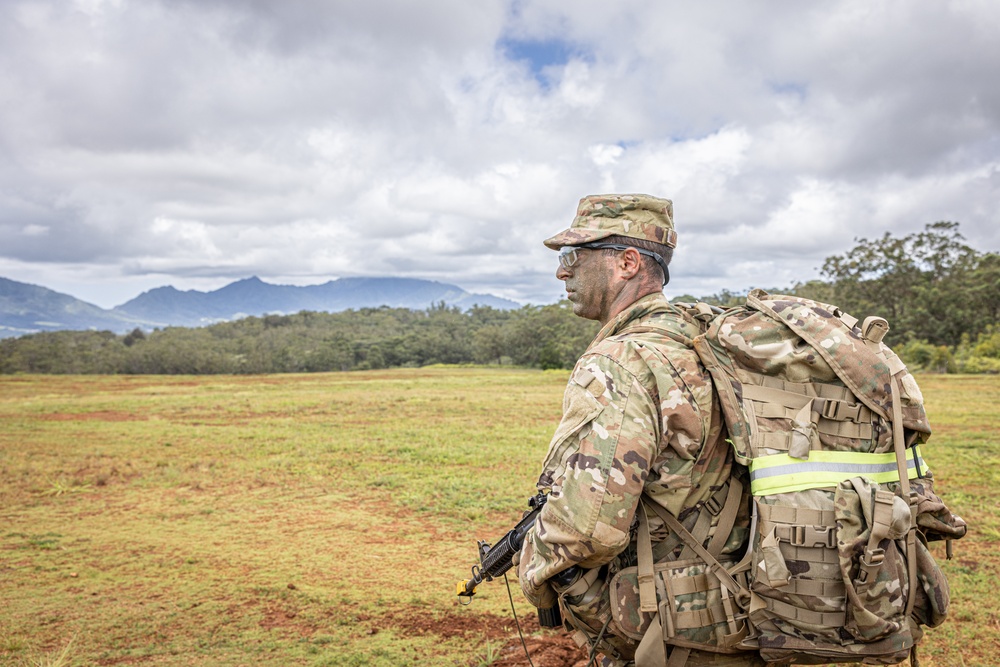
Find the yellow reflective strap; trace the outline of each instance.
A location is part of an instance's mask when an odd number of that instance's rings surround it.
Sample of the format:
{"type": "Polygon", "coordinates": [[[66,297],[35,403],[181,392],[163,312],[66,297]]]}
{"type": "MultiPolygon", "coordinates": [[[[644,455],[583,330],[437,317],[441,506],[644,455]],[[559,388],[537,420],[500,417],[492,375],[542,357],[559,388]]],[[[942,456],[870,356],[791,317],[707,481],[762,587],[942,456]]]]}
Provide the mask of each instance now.
{"type": "MultiPolygon", "coordinates": [[[[894,452],[878,454],[832,451],[810,451],[807,459],[797,459],[785,454],[772,455],[755,458],[750,464],[751,490],[754,496],[778,494],[817,488],[834,488],[842,481],[858,476],[866,477],[878,483],[899,482],[899,473],[894,452]]],[[[906,449],[908,478],[913,479],[925,476],[928,470],[917,446],[906,449]]]]}

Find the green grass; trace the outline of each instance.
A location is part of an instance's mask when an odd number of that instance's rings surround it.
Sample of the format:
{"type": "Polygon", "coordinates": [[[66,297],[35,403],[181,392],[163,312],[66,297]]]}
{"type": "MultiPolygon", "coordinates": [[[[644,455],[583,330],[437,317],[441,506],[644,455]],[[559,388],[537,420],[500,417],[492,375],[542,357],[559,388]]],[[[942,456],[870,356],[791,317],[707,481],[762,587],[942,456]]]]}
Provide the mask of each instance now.
{"type": "MultiPolygon", "coordinates": [[[[426,368],[338,374],[232,377],[0,376],[0,665],[357,665],[392,666],[489,664],[514,628],[503,583],[484,584],[471,607],[458,606],[453,589],[476,559],[475,539],[495,539],[520,516],[559,414],[566,373],[508,369],[426,368]]],[[[969,536],[956,544],[956,559],[943,563],[952,583],[953,611],[945,625],[928,631],[921,655],[924,666],[989,665],[1000,651],[1000,600],[993,594],[1000,571],[999,449],[995,430],[1000,412],[1000,377],[920,377],[936,433],[925,450],[942,496],[973,526],[969,536]]],[[[519,616],[531,611],[515,591],[519,616]]]]}
{"type": "Polygon", "coordinates": [[[941,627],[930,630],[921,654],[921,664],[967,666],[1000,664],[1000,598],[996,593],[1000,575],[1000,421],[1000,377],[983,375],[969,376],[928,375],[919,377],[933,431],[926,451],[935,479],[935,488],[954,512],[962,516],[970,526],[968,536],[954,543],[954,559],[947,561],[939,544],[934,551],[949,579],[953,601],[949,617],[941,627]]]}

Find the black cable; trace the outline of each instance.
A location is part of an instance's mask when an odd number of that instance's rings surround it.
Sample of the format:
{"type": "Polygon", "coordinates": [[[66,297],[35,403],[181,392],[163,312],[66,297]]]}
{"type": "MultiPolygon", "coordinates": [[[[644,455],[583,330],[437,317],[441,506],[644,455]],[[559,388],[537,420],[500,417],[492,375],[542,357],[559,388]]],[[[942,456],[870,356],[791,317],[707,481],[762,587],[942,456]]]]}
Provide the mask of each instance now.
{"type": "Polygon", "coordinates": [[[504,577],[513,616],[518,633],[530,667],[535,667],[531,659],[530,654],[525,641],[516,611],[508,579],[506,572],[504,572],[504,577]]]}
{"type": "Polygon", "coordinates": [[[609,617],[603,626],[600,632],[591,647],[590,653],[587,665],[587,667],[593,667],[594,661],[596,657],[598,644],[602,641],[604,635],[612,619],[612,616],[609,609],[609,617]]]}

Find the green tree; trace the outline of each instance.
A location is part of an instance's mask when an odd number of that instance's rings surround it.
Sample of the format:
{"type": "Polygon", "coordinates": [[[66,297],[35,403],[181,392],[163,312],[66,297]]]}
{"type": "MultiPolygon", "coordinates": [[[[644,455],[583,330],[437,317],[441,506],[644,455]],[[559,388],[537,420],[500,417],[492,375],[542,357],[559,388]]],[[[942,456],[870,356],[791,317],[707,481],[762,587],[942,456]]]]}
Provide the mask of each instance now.
{"type": "Polygon", "coordinates": [[[935,345],[956,345],[963,333],[977,333],[991,322],[990,316],[982,312],[980,303],[995,303],[996,297],[981,282],[996,274],[992,259],[987,266],[981,266],[987,258],[965,244],[957,222],[936,222],[925,226],[925,231],[897,238],[887,233],[877,240],[856,239],[857,245],[845,254],[827,258],[821,272],[832,281],[832,302],[859,318],[871,315],[885,316],[892,328],[886,341],[893,345],[909,339],[923,340],[935,345]],[[978,286],[983,292],[977,301],[969,298],[970,292],[978,286]]]}

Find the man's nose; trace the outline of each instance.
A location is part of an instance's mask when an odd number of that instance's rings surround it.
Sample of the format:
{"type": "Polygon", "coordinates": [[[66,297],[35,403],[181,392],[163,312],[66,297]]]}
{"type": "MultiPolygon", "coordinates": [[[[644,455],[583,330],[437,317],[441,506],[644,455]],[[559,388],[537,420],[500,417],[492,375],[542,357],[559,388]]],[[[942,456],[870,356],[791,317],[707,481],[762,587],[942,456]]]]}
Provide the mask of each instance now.
{"type": "Polygon", "coordinates": [[[557,266],[556,275],[557,279],[561,280],[565,280],[572,275],[571,270],[566,268],[561,263],[557,266]]]}

